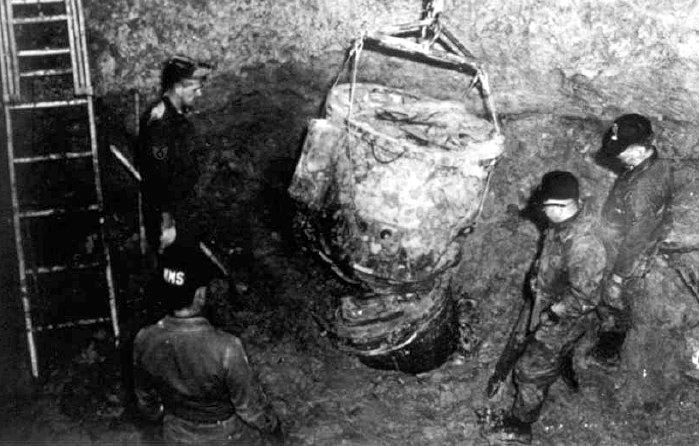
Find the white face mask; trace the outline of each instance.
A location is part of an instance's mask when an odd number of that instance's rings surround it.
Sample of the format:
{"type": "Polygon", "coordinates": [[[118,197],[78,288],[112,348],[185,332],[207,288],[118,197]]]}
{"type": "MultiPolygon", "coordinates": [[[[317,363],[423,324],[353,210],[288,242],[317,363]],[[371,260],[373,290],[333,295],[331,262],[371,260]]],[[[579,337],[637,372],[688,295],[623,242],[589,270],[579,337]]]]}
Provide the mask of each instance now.
{"type": "Polygon", "coordinates": [[[569,219],[577,213],[579,209],[579,204],[577,200],[573,199],[548,199],[543,204],[543,210],[548,219],[553,223],[560,223],[569,219]]]}
{"type": "Polygon", "coordinates": [[[642,145],[634,144],[628,147],[616,157],[628,168],[632,168],[637,166],[650,156],[651,151],[642,145]]]}
{"type": "Polygon", "coordinates": [[[160,240],[160,252],[162,253],[163,250],[169,246],[175,241],[176,237],[176,230],[175,226],[171,226],[163,229],[161,233],[160,240]]]}

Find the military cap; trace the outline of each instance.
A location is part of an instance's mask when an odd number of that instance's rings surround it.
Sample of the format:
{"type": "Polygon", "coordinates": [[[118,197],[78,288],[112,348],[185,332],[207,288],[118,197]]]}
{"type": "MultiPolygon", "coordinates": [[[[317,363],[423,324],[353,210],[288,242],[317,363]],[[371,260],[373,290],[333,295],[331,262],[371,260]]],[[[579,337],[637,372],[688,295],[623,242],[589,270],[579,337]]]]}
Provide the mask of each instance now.
{"type": "Polygon", "coordinates": [[[162,91],[166,91],[172,87],[176,83],[186,79],[204,79],[212,72],[212,66],[205,63],[196,61],[186,56],[178,55],[171,58],[165,62],[161,75],[161,85],[162,91]]]}
{"type": "Polygon", "coordinates": [[[213,277],[211,265],[197,246],[175,242],[163,250],[161,261],[161,269],[163,289],[162,299],[168,310],[177,310],[190,305],[193,301],[195,291],[202,286],[206,286],[213,277]]]}
{"type": "Polygon", "coordinates": [[[573,199],[578,200],[580,195],[579,190],[579,184],[576,178],[572,173],[565,171],[556,171],[547,172],[542,178],[541,184],[539,188],[539,199],[542,203],[547,200],[554,199],[558,200],[573,199]]]}
{"type": "Polygon", "coordinates": [[[651,122],[645,117],[639,114],[626,114],[619,117],[615,120],[610,128],[605,134],[603,138],[601,153],[609,157],[616,157],[632,144],[643,144],[649,141],[653,134],[651,122]]]}

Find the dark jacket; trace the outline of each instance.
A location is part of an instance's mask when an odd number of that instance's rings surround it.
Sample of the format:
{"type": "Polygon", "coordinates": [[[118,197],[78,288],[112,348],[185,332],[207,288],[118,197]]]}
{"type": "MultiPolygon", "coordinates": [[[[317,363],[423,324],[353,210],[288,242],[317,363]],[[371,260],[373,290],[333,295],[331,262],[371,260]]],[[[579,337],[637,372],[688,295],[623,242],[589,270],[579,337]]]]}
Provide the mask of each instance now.
{"type": "Polygon", "coordinates": [[[649,252],[658,240],[662,239],[668,230],[671,219],[669,208],[672,200],[673,182],[672,166],[666,161],[658,159],[656,153],[631,170],[627,170],[616,179],[602,210],[602,218],[605,225],[605,243],[610,255],[610,272],[627,279],[634,271],[637,260],[645,253],[649,252]]]}
{"type": "Polygon", "coordinates": [[[199,177],[197,158],[196,130],[185,114],[178,112],[167,97],[164,97],[146,111],[141,119],[138,150],[136,156],[138,167],[142,175],[142,191],[145,204],[156,209],[160,212],[171,212],[177,220],[186,217],[182,206],[194,197],[194,189],[199,177]]]}
{"type": "Polygon", "coordinates": [[[202,423],[212,423],[228,419],[235,414],[247,423],[266,433],[272,432],[276,428],[278,420],[268,404],[266,398],[254,376],[241,343],[237,337],[216,329],[203,317],[181,318],[167,316],[155,324],[144,328],[137,334],[134,344],[134,369],[135,391],[138,403],[143,412],[152,419],[156,419],[165,413],[187,420],[202,423]]]}
{"type": "Polygon", "coordinates": [[[600,285],[604,275],[606,255],[604,246],[599,235],[599,223],[589,203],[583,203],[582,208],[574,218],[560,224],[553,224],[546,230],[543,248],[538,260],[536,277],[533,283],[534,290],[541,302],[541,308],[545,309],[556,303],[562,303],[565,308],[562,316],[578,317],[593,310],[600,302],[600,285]]]}

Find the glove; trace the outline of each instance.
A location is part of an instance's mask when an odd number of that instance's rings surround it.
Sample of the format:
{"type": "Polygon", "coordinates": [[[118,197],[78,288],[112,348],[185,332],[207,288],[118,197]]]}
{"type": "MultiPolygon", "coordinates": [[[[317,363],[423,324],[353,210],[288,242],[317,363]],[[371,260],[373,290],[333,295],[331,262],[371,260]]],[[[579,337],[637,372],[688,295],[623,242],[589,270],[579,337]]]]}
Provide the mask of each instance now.
{"type": "Polygon", "coordinates": [[[553,305],[544,311],[540,315],[540,324],[544,326],[548,326],[556,324],[560,321],[560,316],[553,309],[553,305]]]}
{"type": "Polygon", "coordinates": [[[169,246],[175,241],[177,234],[176,228],[174,220],[169,212],[163,212],[162,215],[161,229],[160,242],[159,253],[162,254],[163,250],[169,246]]]}

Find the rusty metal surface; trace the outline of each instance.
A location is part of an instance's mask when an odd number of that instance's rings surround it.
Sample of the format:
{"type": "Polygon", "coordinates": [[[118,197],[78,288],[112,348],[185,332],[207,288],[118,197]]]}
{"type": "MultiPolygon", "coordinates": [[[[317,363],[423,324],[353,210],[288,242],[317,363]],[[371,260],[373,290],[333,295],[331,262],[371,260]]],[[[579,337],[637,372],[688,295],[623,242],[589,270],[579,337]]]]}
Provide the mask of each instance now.
{"type": "Polygon", "coordinates": [[[439,280],[429,291],[412,293],[392,293],[386,294],[370,293],[360,296],[347,296],[343,297],[336,322],[337,335],[348,340],[344,348],[357,356],[368,365],[379,368],[400,370],[416,373],[431,369],[440,364],[452,353],[456,345],[456,331],[455,316],[448,279],[439,280]]]}
{"type": "Polygon", "coordinates": [[[355,84],[351,111],[349,99],[351,86],[347,84],[334,87],[328,95],[326,119],[312,121],[289,192],[297,200],[307,206],[311,213],[325,213],[326,222],[318,235],[321,240],[319,250],[355,277],[379,285],[429,280],[458,260],[458,248],[453,240],[475,222],[485,190],[489,171],[503,150],[504,142],[491,123],[465,112],[463,104],[455,101],[440,101],[373,84],[355,84]]]}

